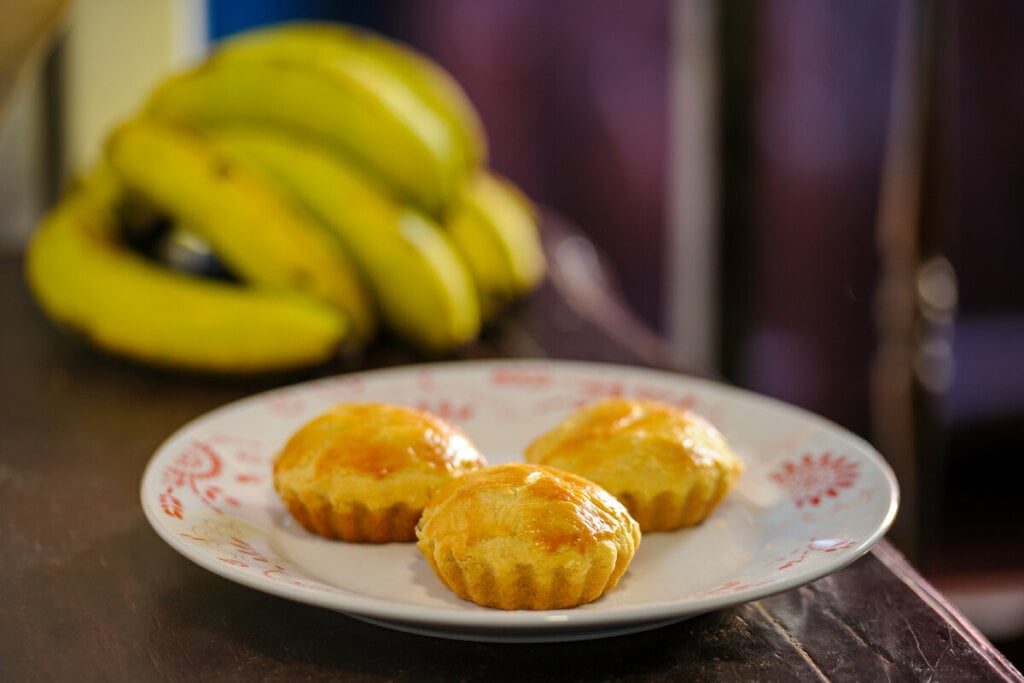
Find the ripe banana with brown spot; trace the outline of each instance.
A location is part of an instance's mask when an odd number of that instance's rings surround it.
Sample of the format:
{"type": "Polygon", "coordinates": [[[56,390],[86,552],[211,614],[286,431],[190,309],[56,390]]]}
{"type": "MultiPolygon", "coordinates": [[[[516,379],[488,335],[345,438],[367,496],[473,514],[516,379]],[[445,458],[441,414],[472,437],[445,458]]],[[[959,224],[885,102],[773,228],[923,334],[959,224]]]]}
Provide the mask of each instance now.
{"type": "Polygon", "coordinates": [[[246,282],[268,288],[306,293],[336,307],[349,318],[354,344],[364,344],[375,335],[376,316],[369,293],[347,254],[334,238],[281,197],[279,193],[263,179],[201,137],[181,127],[140,116],[121,125],[107,140],[106,158],[113,172],[129,191],[136,193],[180,224],[188,226],[202,238],[233,273],[246,282]]]}
{"type": "Polygon", "coordinates": [[[46,216],[31,239],[26,256],[26,276],[31,291],[42,309],[57,325],[83,334],[94,346],[147,364],[217,373],[242,373],[284,371],[322,364],[336,355],[350,331],[346,318],[332,307],[304,295],[194,277],[168,269],[126,248],[118,239],[117,206],[123,189],[108,173],[100,172],[64,197],[46,216]]]}

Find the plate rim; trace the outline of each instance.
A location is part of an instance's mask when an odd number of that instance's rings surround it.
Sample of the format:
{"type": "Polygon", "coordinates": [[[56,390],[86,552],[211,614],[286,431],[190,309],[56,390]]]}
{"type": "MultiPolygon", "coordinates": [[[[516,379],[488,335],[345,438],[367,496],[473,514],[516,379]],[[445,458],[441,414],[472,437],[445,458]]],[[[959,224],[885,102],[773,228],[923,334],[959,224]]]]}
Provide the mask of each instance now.
{"type": "Polygon", "coordinates": [[[778,594],[808,584],[840,570],[862,557],[889,531],[899,509],[900,487],[890,464],[866,439],[812,411],[748,389],[720,381],[661,368],[594,361],[541,358],[480,359],[414,363],[335,374],[277,386],[231,400],[183,423],[157,445],[146,464],[139,485],[140,502],[148,523],[162,540],[194,564],[223,578],[255,590],[291,600],[336,611],[362,621],[403,631],[463,640],[525,642],[584,639],[644,630],[778,594]],[[514,611],[447,608],[389,601],[348,591],[337,594],[269,580],[218,561],[199,552],[165,524],[159,515],[160,507],[147,492],[154,490],[162,453],[182,435],[229,412],[275,392],[306,389],[342,378],[372,378],[421,372],[484,371],[489,368],[514,366],[542,367],[554,371],[604,371],[641,375],[706,387],[787,412],[854,443],[869,462],[878,469],[888,487],[885,511],[875,529],[841,555],[843,562],[824,563],[771,584],[762,590],[753,587],[746,592],[703,596],[685,602],[671,601],[649,605],[613,605],[598,609],[528,610],[514,611]]]}

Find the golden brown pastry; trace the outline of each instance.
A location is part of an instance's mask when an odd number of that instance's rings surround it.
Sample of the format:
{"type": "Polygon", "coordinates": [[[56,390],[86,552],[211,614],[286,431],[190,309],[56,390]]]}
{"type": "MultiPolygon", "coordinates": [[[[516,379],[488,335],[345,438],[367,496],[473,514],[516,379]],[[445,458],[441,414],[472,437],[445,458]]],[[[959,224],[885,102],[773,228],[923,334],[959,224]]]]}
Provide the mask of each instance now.
{"type": "Polygon", "coordinates": [[[414,541],[415,527],[425,505],[441,486],[464,473],[487,464],[484,458],[460,429],[427,412],[385,403],[341,403],[304,425],[288,441],[274,461],[274,485],[289,511],[307,529],[326,537],[355,542],[377,542],[414,541]]]}
{"type": "Polygon", "coordinates": [[[595,600],[614,587],[625,572],[641,539],[639,527],[619,501],[594,483],[565,471],[522,463],[508,463],[475,470],[443,488],[427,506],[417,528],[418,546],[440,580],[461,598],[489,607],[538,610],[568,608],[595,600]]]}
{"type": "Polygon", "coordinates": [[[610,397],[585,406],[571,414],[557,426],[528,445],[525,455],[528,462],[553,466],[573,472],[596,482],[622,501],[644,531],[665,531],[698,524],[708,517],[731,488],[742,471],[742,464],[719,431],[706,420],[694,412],[656,401],[610,397]]]}

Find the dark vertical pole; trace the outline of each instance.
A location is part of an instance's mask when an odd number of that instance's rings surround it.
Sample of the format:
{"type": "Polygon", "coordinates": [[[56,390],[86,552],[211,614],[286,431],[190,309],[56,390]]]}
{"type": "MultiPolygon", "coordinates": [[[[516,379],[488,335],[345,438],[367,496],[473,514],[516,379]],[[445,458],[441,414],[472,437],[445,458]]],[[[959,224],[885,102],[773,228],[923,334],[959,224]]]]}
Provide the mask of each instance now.
{"type": "Polygon", "coordinates": [[[882,181],[877,230],[880,276],[876,297],[878,344],[872,370],[873,439],[893,467],[901,488],[901,510],[889,536],[914,563],[924,562],[937,530],[936,520],[945,460],[939,405],[953,370],[949,340],[956,304],[956,280],[946,256],[956,195],[951,162],[955,147],[951,119],[956,88],[946,61],[951,24],[946,23],[942,0],[904,0],[901,12],[889,130],[882,181]]]}
{"type": "Polygon", "coordinates": [[[719,103],[717,109],[720,113],[718,147],[720,151],[718,224],[720,228],[719,308],[720,370],[724,378],[735,381],[741,369],[738,365],[743,344],[750,331],[749,300],[757,294],[751,291],[752,254],[756,251],[756,235],[752,232],[754,148],[754,104],[756,100],[755,79],[757,3],[750,0],[725,0],[719,5],[718,18],[719,103]]]}
{"type": "Polygon", "coordinates": [[[49,208],[55,204],[63,193],[66,181],[65,123],[64,72],[63,64],[65,39],[61,37],[56,41],[47,56],[42,71],[42,109],[44,117],[42,128],[41,152],[43,159],[42,179],[42,199],[44,208],[49,208]]]}

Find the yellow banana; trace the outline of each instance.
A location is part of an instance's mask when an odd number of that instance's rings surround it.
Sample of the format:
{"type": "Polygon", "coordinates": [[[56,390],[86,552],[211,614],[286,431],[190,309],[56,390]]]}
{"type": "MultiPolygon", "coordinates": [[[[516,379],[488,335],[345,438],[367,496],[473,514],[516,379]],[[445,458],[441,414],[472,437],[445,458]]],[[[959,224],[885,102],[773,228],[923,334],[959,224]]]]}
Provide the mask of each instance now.
{"type": "Polygon", "coordinates": [[[420,95],[380,61],[341,42],[309,40],[286,29],[270,28],[246,31],[222,42],[204,64],[164,81],[150,96],[145,109],[150,115],[209,129],[234,121],[284,128],[309,136],[346,154],[398,196],[431,211],[436,211],[450,199],[466,169],[466,151],[448,123],[420,95]]]}
{"type": "Polygon", "coordinates": [[[477,287],[483,321],[489,321],[511,302],[520,298],[534,289],[545,275],[546,262],[541,243],[535,207],[510,181],[489,171],[479,171],[465,183],[445,214],[443,224],[468,265],[477,287]]]}
{"type": "Polygon", "coordinates": [[[303,292],[338,307],[350,320],[354,344],[366,343],[375,333],[375,315],[367,290],[341,246],[315,222],[306,218],[254,173],[200,137],[173,125],[141,117],[123,123],[107,140],[106,157],[111,168],[130,191],[135,192],[203,238],[229,269],[243,280],[265,287],[303,292]]]}
{"type": "Polygon", "coordinates": [[[346,319],[332,307],[300,294],[259,289],[185,275],[163,267],[126,249],[118,242],[114,206],[120,188],[102,172],[68,195],[46,216],[28,245],[25,276],[41,308],[58,324],[82,333],[95,345],[110,352],[155,365],[223,373],[290,370],[322,363],[335,355],[349,330],[346,319]]]}
{"type": "MultiPolygon", "coordinates": [[[[217,60],[290,60],[321,64],[330,69],[348,69],[359,73],[385,96],[408,97],[408,93],[394,85],[396,79],[441,120],[459,148],[467,172],[486,163],[488,152],[485,130],[477,111],[461,86],[440,64],[406,44],[361,27],[345,24],[309,21],[295,21],[253,30],[233,37],[219,45],[217,60]]],[[[416,110],[408,106],[395,106],[395,110],[414,114],[416,110]]]]}
{"type": "Polygon", "coordinates": [[[335,233],[360,268],[377,301],[384,325],[398,336],[422,350],[432,353],[442,353],[474,339],[480,331],[480,319],[473,282],[454,246],[437,224],[420,212],[398,204],[336,156],[285,133],[263,129],[238,127],[223,128],[209,135],[214,142],[229,153],[265,174],[265,178],[335,233]]]}
{"type": "Polygon", "coordinates": [[[467,165],[467,171],[486,165],[488,158],[488,144],[486,132],[477,110],[459,83],[438,63],[404,43],[390,39],[375,33],[348,26],[336,26],[333,31],[342,40],[347,40],[367,51],[389,67],[433,109],[446,121],[461,142],[467,165]]]}

